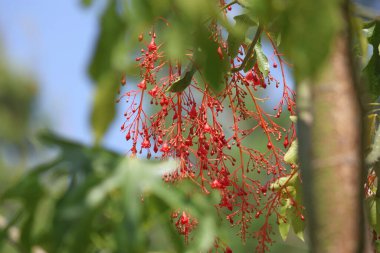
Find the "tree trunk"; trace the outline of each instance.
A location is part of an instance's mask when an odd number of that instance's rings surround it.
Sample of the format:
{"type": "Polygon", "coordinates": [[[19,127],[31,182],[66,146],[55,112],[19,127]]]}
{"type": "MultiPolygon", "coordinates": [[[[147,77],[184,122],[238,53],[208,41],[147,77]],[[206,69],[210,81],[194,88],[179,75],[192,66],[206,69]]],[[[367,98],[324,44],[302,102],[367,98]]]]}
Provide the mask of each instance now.
{"type": "Polygon", "coordinates": [[[329,58],[316,81],[300,84],[298,88],[298,106],[299,112],[298,131],[300,146],[300,162],[303,179],[305,204],[310,237],[311,252],[324,253],[345,253],[368,252],[369,248],[367,242],[363,205],[363,173],[364,175],[362,140],[362,127],[363,112],[360,100],[360,93],[357,89],[351,46],[349,11],[348,1],[342,9],[342,18],[347,23],[336,36],[329,58]]]}

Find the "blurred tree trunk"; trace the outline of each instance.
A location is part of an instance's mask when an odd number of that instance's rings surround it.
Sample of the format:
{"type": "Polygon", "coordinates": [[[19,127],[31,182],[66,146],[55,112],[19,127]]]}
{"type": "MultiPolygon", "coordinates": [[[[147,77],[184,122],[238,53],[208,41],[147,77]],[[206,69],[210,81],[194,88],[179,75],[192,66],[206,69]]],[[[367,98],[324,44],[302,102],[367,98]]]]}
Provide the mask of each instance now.
{"type": "Polygon", "coordinates": [[[345,1],[342,8],[342,19],[345,23],[341,30],[336,36],[329,58],[316,81],[300,84],[298,88],[298,107],[299,111],[298,130],[300,149],[299,153],[305,193],[305,204],[310,237],[311,252],[326,253],[340,253],[369,252],[368,239],[363,206],[363,186],[364,170],[362,137],[363,123],[363,107],[361,101],[361,93],[358,89],[355,66],[352,55],[350,22],[349,15],[349,2],[345,1]]]}

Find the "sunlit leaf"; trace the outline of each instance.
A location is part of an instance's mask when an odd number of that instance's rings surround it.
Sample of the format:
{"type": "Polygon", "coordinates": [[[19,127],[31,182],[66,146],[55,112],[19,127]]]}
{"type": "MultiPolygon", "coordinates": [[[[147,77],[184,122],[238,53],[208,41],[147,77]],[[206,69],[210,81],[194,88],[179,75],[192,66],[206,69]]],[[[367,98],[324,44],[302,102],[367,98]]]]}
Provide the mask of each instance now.
{"type": "Polygon", "coordinates": [[[294,115],[290,116],[289,115],[290,120],[294,123],[298,122],[297,121],[297,116],[292,116],[294,115]]]}
{"type": "Polygon", "coordinates": [[[282,188],[286,185],[287,186],[294,186],[297,181],[298,173],[293,174],[295,175],[291,175],[278,178],[275,182],[270,185],[270,189],[277,190],[281,189],[282,188]]]}
{"type": "Polygon", "coordinates": [[[291,144],[288,150],[284,156],[284,161],[289,164],[297,164],[298,160],[298,144],[297,140],[294,140],[291,144]]]}
{"type": "Polygon", "coordinates": [[[258,66],[260,71],[264,76],[265,77],[267,77],[269,72],[269,65],[268,60],[262,49],[261,43],[259,42],[255,44],[254,50],[256,55],[257,61],[258,66]]]}

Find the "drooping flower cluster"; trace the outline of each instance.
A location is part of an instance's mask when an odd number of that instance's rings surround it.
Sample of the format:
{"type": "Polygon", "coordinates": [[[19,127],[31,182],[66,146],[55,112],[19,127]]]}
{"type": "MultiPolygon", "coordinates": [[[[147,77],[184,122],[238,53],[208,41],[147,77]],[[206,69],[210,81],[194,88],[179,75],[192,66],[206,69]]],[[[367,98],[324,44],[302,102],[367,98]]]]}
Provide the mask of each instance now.
{"type": "MultiPolygon", "coordinates": [[[[180,164],[177,170],[164,176],[165,182],[174,182],[186,178],[198,185],[206,194],[213,190],[218,190],[222,196],[218,207],[223,211],[231,225],[240,227],[240,235],[244,241],[249,233],[249,225],[264,214],[264,222],[260,230],[252,235],[257,237],[259,244],[258,249],[264,251],[271,242],[269,217],[273,215],[278,221],[284,218],[275,210],[284,198],[292,198],[291,194],[281,190],[270,189],[270,185],[281,177],[296,176],[296,170],[290,170],[283,158],[285,150],[296,137],[293,123],[287,128],[280,125],[277,120],[282,116],[284,107],[288,112],[287,116],[295,114],[295,95],[286,82],[284,72],[284,61],[279,53],[269,33],[263,32],[273,48],[272,70],[279,67],[282,78],[278,81],[270,72],[266,75],[261,72],[257,62],[247,71],[240,70],[227,72],[224,78],[226,87],[221,94],[215,95],[207,82],[202,78],[197,79],[193,77],[187,88],[180,92],[170,92],[170,87],[190,70],[182,68],[183,62],[172,62],[166,59],[154,32],[149,33],[149,41],[136,60],[140,69],[140,80],[136,87],[128,87],[126,92],[121,96],[120,101],[126,102],[125,121],[121,128],[131,145],[130,153],[134,156],[138,155],[153,158],[165,159],[170,157],[177,158],[180,164]],[[265,92],[270,86],[275,86],[281,97],[278,101],[274,101],[273,96],[265,92]],[[265,139],[266,146],[259,145],[265,139]]],[[[184,211],[176,223],[178,230],[187,237],[197,222],[191,217],[193,223],[189,223],[189,214],[184,211]]],[[[221,35],[220,31],[212,26],[210,30],[212,34],[210,38],[220,45],[215,53],[223,57],[229,54],[226,44],[221,35]]],[[[230,60],[232,70],[237,69],[246,61],[247,47],[241,45],[238,56],[230,60]]],[[[187,62],[192,63],[193,55],[189,53],[187,62]]],[[[195,65],[197,71],[202,74],[202,69],[195,65]]],[[[138,39],[144,42],[142,34],[138,39]]],[[[302,209],[298,207],[300,215],[302,209]]]]}

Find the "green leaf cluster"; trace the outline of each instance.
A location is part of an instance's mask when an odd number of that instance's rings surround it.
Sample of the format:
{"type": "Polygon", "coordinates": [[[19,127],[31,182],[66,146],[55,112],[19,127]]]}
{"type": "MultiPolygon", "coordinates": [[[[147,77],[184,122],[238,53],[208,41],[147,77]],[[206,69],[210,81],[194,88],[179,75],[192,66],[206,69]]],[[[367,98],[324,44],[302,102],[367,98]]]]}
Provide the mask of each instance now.
{"type": "Polygon", "coordinates": [[[279,225],[278,229],[281,236],[284,241],[287,239],[291,227],[297,237],[304,241],[305,221],[301,218],[303,209],[302,204],[302,188],[298,177],[298,173],[294,173],[292,176],[282,177],[277,180],[271,184],[270,188],[276,191],[280,191],[282,195],[281,204],[278,213],[280,217],[278,219],[279,225]]]}
{"type": "Polygon", "coordinates": [[[294,65],[294,72],[297,80],[302,80],[306,78],[317,78],[318,72],[325,63],[329,54],[332,49],[332,45],[337,31],[339,30],[343,23],[340,17],[340,0],[325,0],[315,1],[293,0],[288,1],[276,0],[247,0],[247,6],[250,11],[252,17],[256,17],[265,25],[266,29],[275,33],[285,35],[281,37],[281,45],[284,52],[294,65]]]}
{"type": "Polygon", "coordinates": [[[97,147],[88,147],[56,136],[46,131],[39,137],[45,144],[60,148],[60,154],[50,162],[42,164],[29,171],[17,182],[0,194],[0,210],[6,221],[5,226],[0,226],[0,251],[7,249],[12,245],[22,252],[31,252],[33,248],[39,247],[48,252],[146,252],[152,251],[175,252],[196,252],[205,251],[212,247],[220,223],[212,203],[217,204],[220,198],[217,193],[206,195],[202,194],[197,186],[189,182],[177,187],[164,184],[161,178],[162,174],[177,169],[175,160],[159,161],[146,161],[124,157],[113,152],[97,147]],[[199,220],[199,225],[190,236],[195,240],[188,247],[170,222],[170,213],[174,210],[184,210],[199,220]],[[11,229],[20,231],[19,237],[12,237],[11,229]]]}

